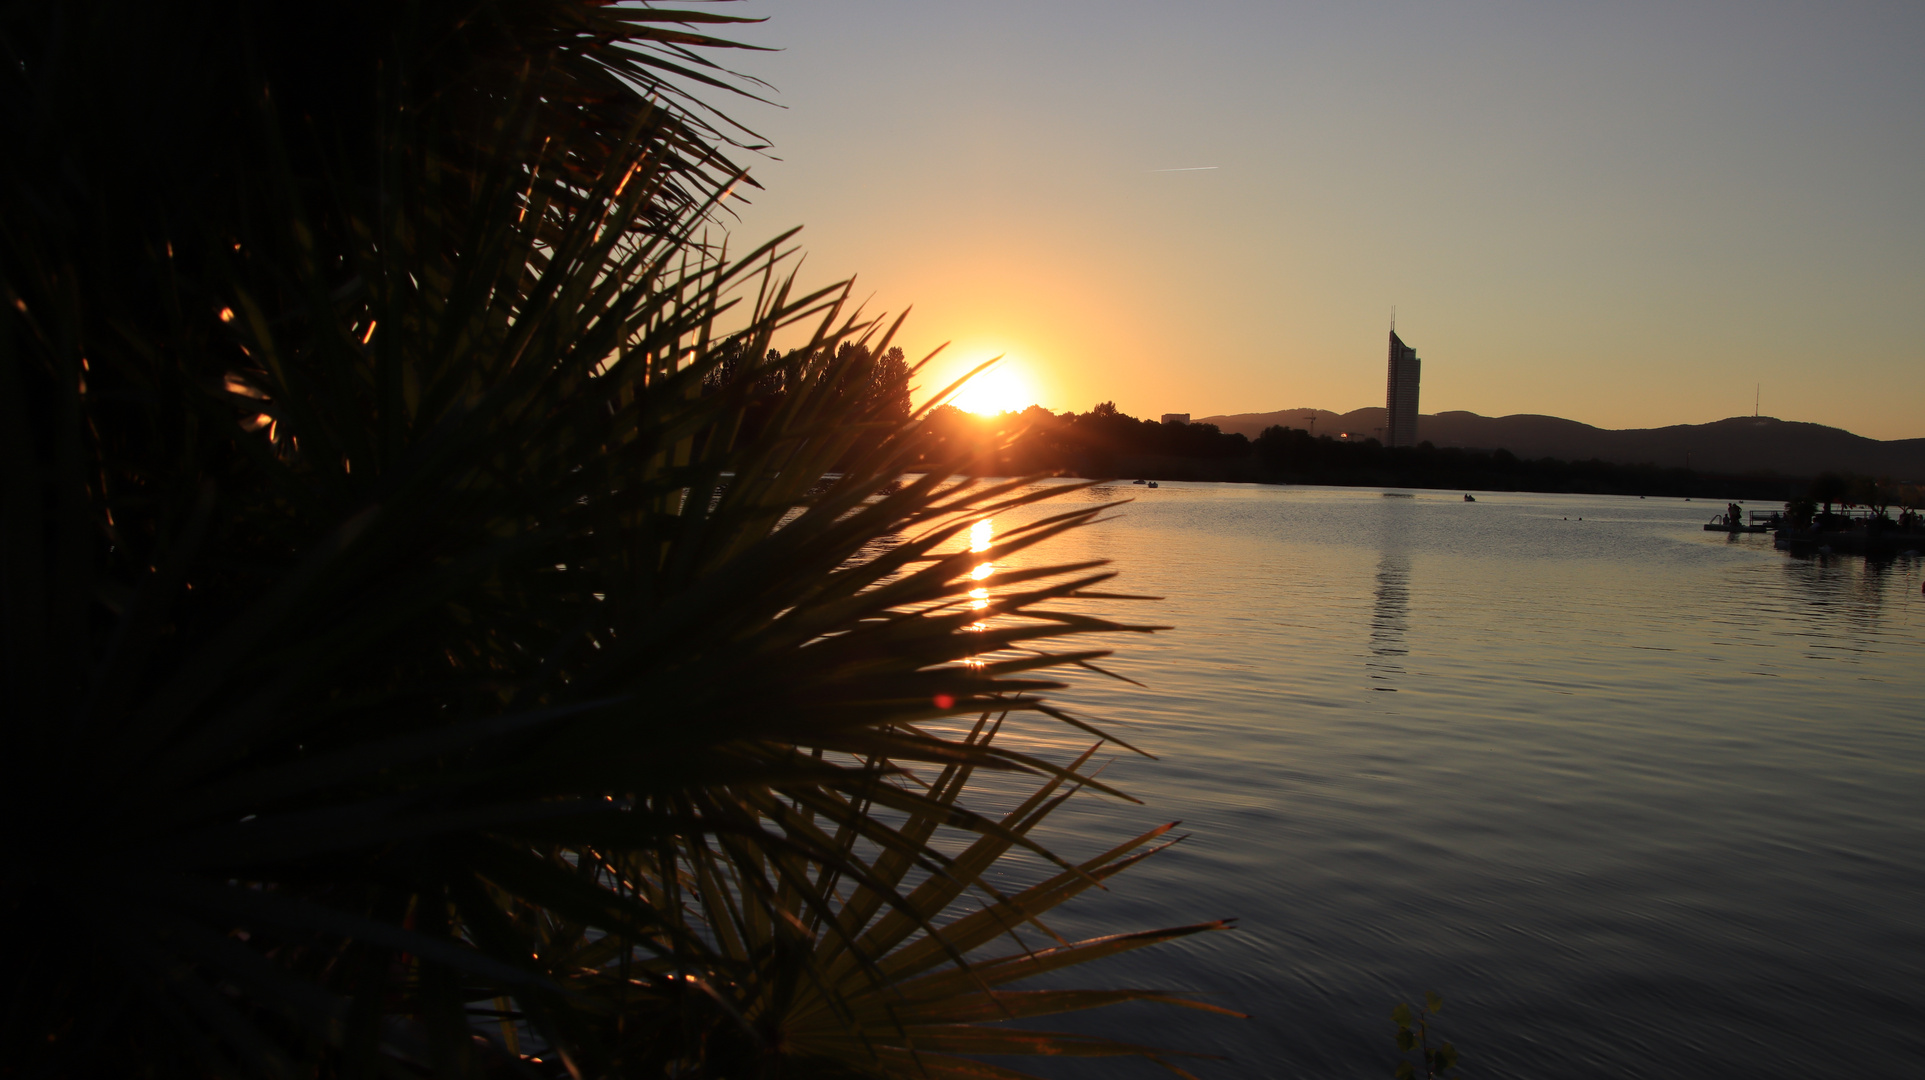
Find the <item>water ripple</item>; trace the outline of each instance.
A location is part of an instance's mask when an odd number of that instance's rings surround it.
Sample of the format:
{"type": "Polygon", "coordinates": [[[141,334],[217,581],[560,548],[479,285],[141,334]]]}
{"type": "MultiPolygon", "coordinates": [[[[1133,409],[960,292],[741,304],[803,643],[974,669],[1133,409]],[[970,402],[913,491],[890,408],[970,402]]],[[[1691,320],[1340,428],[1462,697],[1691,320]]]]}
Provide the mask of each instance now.
{"type": "MultiPolygon", "coordinates": [[[[1700,505],[1656,500],[1500,494],[1383,499],[1377,491],[1166,483],[1161,489],[1092,488],[1076,499],[1138,498],[1115,518],[1011,563],[1111,557],[1127,590],[1168,597],[1120,614],[1178,627],[1146,641],[1123,642],[1112,666],[1150,689],[1090,679],[1065,696],[1163,760],[1119,759],[1107,775],[1148,804],[1073,799],[1047,839],[1067,854],[1096,852],[1129,830],[1180,817],[1193,836],[1058,920],[1061,930],[1092,933],[1235,914],[1243,929],[1131,955],[1065,981],[1182,987],[1256,1014],[1254,1021],[1188,1020],[1161,1039],[1231,1055],[1208,1076],[1389,1075],[1391,1003],[1435,988],[1449,1000],[1444,1026],[1478,1077],[1914,1075],[1925,1056],[1925,929],[1925,734],[1917,669],[1925,644],[1919,559],[1789,558],[1761,538],[1702,533],[1700,505]]],[[[1125,1008],[1084,1022],[1135,1037],[1168,1017],[1125,1008]]],[[[1068,754],[1084,744],[1052,730],[1037,745],[1068,754]]],[[[1061,1076],[1112,1075],[1065,1062],[1061,1076]]]]}

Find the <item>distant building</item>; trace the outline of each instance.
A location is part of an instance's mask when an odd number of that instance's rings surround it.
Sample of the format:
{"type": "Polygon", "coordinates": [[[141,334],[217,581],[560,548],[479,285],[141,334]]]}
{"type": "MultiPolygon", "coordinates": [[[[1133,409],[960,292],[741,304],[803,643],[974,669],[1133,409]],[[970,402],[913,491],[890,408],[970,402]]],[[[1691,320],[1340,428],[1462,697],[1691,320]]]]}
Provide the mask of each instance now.
{"type": "Polygon", "coordinates": [[[1162,415],[1161,422],[1165,424],[1177,424],[1186,425],[1191,422],[1190,414],[1184,413],[1167,413],[1162,415]]]}
{"type": "Polygon", "coordinates": [[[1398,337],[1393,325],[1389,335],[1389,346],[1386,407],[1387,415],[1386,445],[1393,447],[1416,445],[1417,440],[1420,376],[1420,361],[1414,349],[1408,346],[1398,337]]]}

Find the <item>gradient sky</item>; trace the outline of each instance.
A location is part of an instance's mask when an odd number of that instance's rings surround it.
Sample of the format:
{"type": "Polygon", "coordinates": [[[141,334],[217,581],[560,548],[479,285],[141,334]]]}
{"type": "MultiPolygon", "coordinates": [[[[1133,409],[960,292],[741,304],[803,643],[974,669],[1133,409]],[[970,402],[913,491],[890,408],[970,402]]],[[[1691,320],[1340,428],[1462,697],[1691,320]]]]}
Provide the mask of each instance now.
{"type": "Polygon", "coordinates": [[[1648,427],[1749,414],[1760,382],[1763,413],[1891,439],[1925,434],[1925,2],[1274,2],[754,0],[738,9],[771,18],[735,37],[784,51],[731,56],[739,69],[769,81],[780,109],[739,102],[728,111],[775,143],[736,231],[739,246],[803,224],[807,282],[853,276],[875,311],[914,307],[904,343],[913,355],[951,341],[936,376],[1002,352],[1041,405],[1081,411],[1106,398],[1134,415],[1381,406],[1388,316],[1424,360],[1423,412],[1548,413],[1607,427],[1648,427]]]}

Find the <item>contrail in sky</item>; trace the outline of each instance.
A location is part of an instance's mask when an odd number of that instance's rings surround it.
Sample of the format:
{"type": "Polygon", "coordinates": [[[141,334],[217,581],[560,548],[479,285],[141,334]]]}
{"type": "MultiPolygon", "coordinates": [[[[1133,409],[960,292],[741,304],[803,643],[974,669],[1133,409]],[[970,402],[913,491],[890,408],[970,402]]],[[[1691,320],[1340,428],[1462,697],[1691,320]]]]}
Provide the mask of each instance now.
{"type": "Polygon", "coordinates": [[[1215,170],[1221,167],[1216,166],[1205,166],[1203,167],[1192,167],[1170,168],[1149,170],[1154,173],[1171,172],[1194,171],[1206,171],[1215,170]]]}

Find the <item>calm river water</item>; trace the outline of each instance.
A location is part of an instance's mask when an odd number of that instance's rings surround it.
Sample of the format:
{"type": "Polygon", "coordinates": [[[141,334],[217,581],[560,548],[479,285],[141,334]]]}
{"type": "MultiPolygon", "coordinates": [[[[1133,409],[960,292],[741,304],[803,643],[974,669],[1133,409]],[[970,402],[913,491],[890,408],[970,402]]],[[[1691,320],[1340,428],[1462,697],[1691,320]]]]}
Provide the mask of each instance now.
{"type": "MultiPolygon", "coordinates": [[[[1152,822],[1180,818],[1191,837],[1053,919],[1058,930],[1081,935],[1237,916],[1240,928],[1091,965],[1062,984],[1176,987],[1253,1014],[1247,1022],[1135,1005],[1084,1021],[1083,1028],[1231,1057],[1189,1066],[1206,1078],[1389,1077],[1396,1062],[1389,1008],[1434,989],[1447,1000],[1439,1023],[1473,1078],[1925,1076],[1925,562],[1786,556],[1764,536],[1727,537],[1698,528],[1721,504],[1582,496],[1448,493],[1167,483],[1155,491],[1120,484],[1070,496],[1122,503],[1113,518],[1017,558],[1019,564],[1107,557],[1123,575],[1114,587],[1166,598],[1104,610],[1175,630],[1119,640],[1112,666],[1148,689],[1090,678],[1060,696],[1161,759],[1118,758],[1105,775],[1147,804],[1079,797],[1056,816],[1044,840],[1066,854],[1089,854],[1152,822]]],[[[1138,1075],[1113,1063],[1062,1075],[1138,1075]]],[[[1034,738],[1066,748],[1078,741],[1051,731],[1034,738]]]]}

